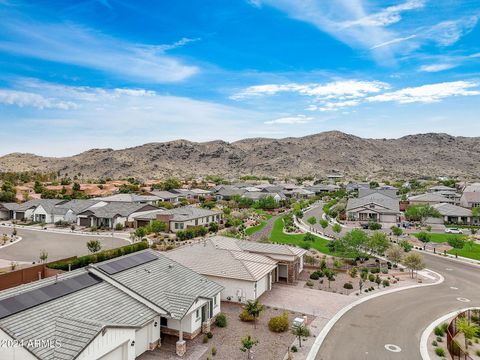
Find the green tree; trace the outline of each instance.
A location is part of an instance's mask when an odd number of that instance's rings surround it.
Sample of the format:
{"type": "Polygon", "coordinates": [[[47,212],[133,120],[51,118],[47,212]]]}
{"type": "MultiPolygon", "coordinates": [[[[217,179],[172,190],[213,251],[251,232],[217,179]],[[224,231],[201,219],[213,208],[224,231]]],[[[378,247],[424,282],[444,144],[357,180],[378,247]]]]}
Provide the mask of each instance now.
{"type": "Polygon", "coordinates": [[[249,335],[245,336],[246,337],[241,338],[241,347],[240,349],[241,351],[246,353],[247,355],[247,360],[251,360],[252,358],[252,354],[251,352],[253,347],[257,345],[259,341],[253,338],[249,335]]]}
{"type": "Polygon", "coordinates": [[[158,234],[167,230],[167,225],[166,223],[159,220],[152,220],[150,224],[149,225],[150,231],[156,234],[158,234]]]}
{"type": "Polygon", "coordinates": [[[142,239],[146,236],[146,229],[143,227],[139,227],[134,231],[134,235],[137,239],[141,240],[142,239]]]}
{"type": "Polygon", "coordinates": [[[324,219],[320,219],[319,222],[320,226],[324,229],[326,229],[328,226],[328,221],[324,219]]]}
{"type": "Polygon", "coordinates": [[[399,227],[394,225],[394,226],[391,227],[392,233],[397,237],[401,236],[403,234],[403,230],[399,227]]]}
{"type": "Polygon", "coordinates": [[[314,241],[318,238],[311,233],[309,232],[305,234],[303,240],[306,241],[314,242],[314,241]]]}
{"type": "Polygon", "coordinates": [[[412,250],[413,246],[408,240],[401,240],[399,244],[407,254],[409,252],[412,250]]]}
{"type": "Polygon", "coordinates": [[[413,205],[408,208],[405,212],[406,218],[411,221],[418,221],[423,225],[426,219],[431,217],[436,218],[442,217],[438,210],[433,207],[429,205],[413,205]]]}
{"type": "Polygon", "coordinates": [[[219,227],[218,223],[214,222],[211,222],[209,225],[209,231],[213,233],[216,233],[218,231],[219,227]]]}
{"type": "Polygon", "coordinates": [[[356,267],[352,267],[348,272],[351,277],[354,278],[357,276],[358,271],[356,267]]]}
{"type": "Polygon", "coordinates": [[[472,211],[472,216],[475,217],[480,217],[480,207],[474,207],[470,210],[472,211]]]}
{"type": "Polygon", "coordinates": [[[332,226],[332,230],[337,234],[339,234],[341,232],[342,228],[340,224],[336,223],[332,226]]]}
{"type": "Polygon", "coordinates": [[[412,279],[415,271],[416,272],[425,268],[425,263],[424,263],[422,255],[416,252],[409,252],[403,257],[402,264],[411,271],[411,275],[412,279]]]}
{"type": "Polygon", "coordinates": [[[41,182],[37,180],[36,182],[35,180],[34,187],[34,192],[38,194],[41,194],[43,191],[44,190],[43,186],[41,182]]]}
{"type": "Polygon", "coordinates": [[[316,224],[316,222],[317,222],[315,217],[313,216],[312,216],[308,218],[307,221],[311,226],[312,224],[312,226],[316,224]]]}
{"type": "Polygon", "coordinates": [[[480,327],[476,326],[476,325],[471,323],[468,319],[464,318],[458,318],[456,323],[457,329],[459,332],[463,333],[465,340],[465,348],[467,351],[468,347],[468,341],[472,339],[472,338],[476,336],[477,332],[480,332],[480,327]]]}
{"type": "Polygon", "coordinates": [[[447,240],[448,244],[453,248],[455,249],[455,256],[458,257],[458,250],[464,249],[463,248],[465,244],[465,240],[462,238],[458,236],[450,236],[447,240]]]}
{"type": "Polygon", "coordinates": [[[423,243],[423,248],[425,251],[426,246],[431,240],[431,236],[428,232],[424,231],[421,231],[421,232],[417,234],[417,238],[423,243]]]}
{"type": "Polygon", "coordinates": [[[101,250],[102,246],[101,247],[101,242],[98,240],[91,240],[86,243],[87,248],[91,253],[95,253],[101,250]]]}
{"type": "Polygon", "coordinates": [[[258,300],[251,301],[247,301],[243,308],[248,314],[254,318],[254,328],[256,328],[256,323],[257,319],[262,311],[264,310],[264,306],[258,300]]]}
{"type": "Polygon", "coordinates": [[[174,189],[181,188],[182,185],[181,185],[180,181],[174,178],[169,178],[164,181],[158,184],[156,184],[152,187],[157,188],[167,191],[174,189]]]}
{"type": "Polygon", "coordinates": [[[367,233],[360,229],[355,229],[346,233],[339,241],[339,250],[345,253],[351,254],[355,257],[364,257],[364,250],[367,245],[369,239],[367,233]]]}
{"type": "Polygon", "coordinates": [[[390,242],[387,236],[384,232],[376,231],[369,238],[367,244],[367,246],[371,252],[375,253],[382,254],[390,247],[390,242]]]}
{"type": "Polygon", "coordinates": [[[310,336],[310,333],[308,329],[305,325],[301,324],[299,325],[295,325],[292,327],[292,331],[294,335],[298,338],[299,343],[299,347],[303,346],[302,345],[301,339],[304,337],[306,337],[310,336]]]}
{"type": "Polygon", "coordinates": [[[40,252],[40,254],[39,258],[41,262],[45,263],[47,261],[48,257],[48,253],[47,251],[42,249],[40,252]]]}
{"type": "Polygon", "coordinates": [[[78,182],[74,182],[73,187],[72,185],[72,189],[75,193],[76,192],[81,190],[81,187],[79,183],[78,182]]]}

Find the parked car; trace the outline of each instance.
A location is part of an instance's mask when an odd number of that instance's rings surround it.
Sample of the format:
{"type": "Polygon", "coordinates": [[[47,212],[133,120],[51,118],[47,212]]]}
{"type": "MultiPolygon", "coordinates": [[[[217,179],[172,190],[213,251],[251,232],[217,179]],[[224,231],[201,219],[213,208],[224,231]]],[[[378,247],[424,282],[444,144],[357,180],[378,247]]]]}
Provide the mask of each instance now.
{"type": "Polygon", "coordinates": [[[461,229],[457,228],[446,228],[445,231],[445,233],[456,234],[463,234],[463,231],[461,229]]]}

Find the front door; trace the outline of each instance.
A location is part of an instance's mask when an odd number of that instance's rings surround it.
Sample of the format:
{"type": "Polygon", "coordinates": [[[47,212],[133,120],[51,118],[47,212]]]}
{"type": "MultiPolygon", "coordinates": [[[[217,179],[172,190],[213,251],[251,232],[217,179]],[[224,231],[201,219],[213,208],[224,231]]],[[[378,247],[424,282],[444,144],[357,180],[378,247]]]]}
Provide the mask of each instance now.
{"type": "Polygon", "coordinates": [[[208,316],[208,308],[206,303],[202,308],[201,313],[201,317],[202,325],[206,320],[207,322],[208,316]]]}

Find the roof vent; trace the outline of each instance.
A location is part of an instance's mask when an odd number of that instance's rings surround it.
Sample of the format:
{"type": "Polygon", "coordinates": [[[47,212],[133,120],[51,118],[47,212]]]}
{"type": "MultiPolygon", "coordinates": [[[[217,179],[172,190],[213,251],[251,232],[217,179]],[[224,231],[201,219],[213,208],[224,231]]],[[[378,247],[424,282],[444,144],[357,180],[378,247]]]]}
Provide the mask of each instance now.
{"type": "Polygon", "coordinates": [[[173,264],[169,264],[168,267],[169,269],[173,269],[173,264]]]}

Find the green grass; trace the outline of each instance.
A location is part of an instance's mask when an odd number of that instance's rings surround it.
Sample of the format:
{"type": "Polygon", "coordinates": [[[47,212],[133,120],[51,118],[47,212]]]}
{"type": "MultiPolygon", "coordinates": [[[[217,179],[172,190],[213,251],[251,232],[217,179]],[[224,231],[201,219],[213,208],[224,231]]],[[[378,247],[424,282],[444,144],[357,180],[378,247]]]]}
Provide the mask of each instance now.
{"type": "Polygon", "coordinates": [[[262,221],[261,223],[255,226],[245,229],[245,234],[249,236],[250,236],[255,233],[262,230],[267,224],[267,221],[262,221]]]}
{"type": "MultiPolygon", "coordinates": [[[[480,245],[475,243],[471,245],[465,242],[464,248],[458,250],[454,248],[446,252],[453,255],[457,254],[458,252],[458,256],[469,258],[476,260],[480,260],[480,245]]],[[[448,238],[453,237],[461,237],[467,239],[466,235],[456,234],[446,234],[448,233],[440,234],[436,234],[430,233],[431,241],[437,243],[448,243],[448,238]]],[[[412,234],[415,236],[419,235],[418,234],[412,234]]]]}
{"type": "MultiPolygon", "coordinates": [[[[448,243],[448,239],[452,237],[461,237],[466,238],[466,236],[464,235],[458,234],[438,233],[429,233],[431,241],[431,242],[438,243],[448,243]]],[[[416,234],[412,234],[416,237],[418,237],[418,233],[414,233],[416,234]]]]}
{"type": "MultiPolygon", "coordinates": [[[[270,241],[278,243],[300,246],[306,243],[303,239],[304,239],[305,234],[285,234],[283,231],[284,224],[283,222],[283,218],[278,218],[274,223],[272,231],[270,235],[270,241]]],[[[331,252],[328,246],[329,241],[322,238],[316,236],[316,240],[312,242],[307,242],[311,248],[315,249],[322,253],[329,255],[337,256],[341,256],[340,254],[331,252]]]]}
{"type": "Polygon", "coordinates": [[[254,209],[254,213],[255,212],[260,215],[266,220],[268,220],[272,218],[274,216],[261,209],[254,209]]]}

